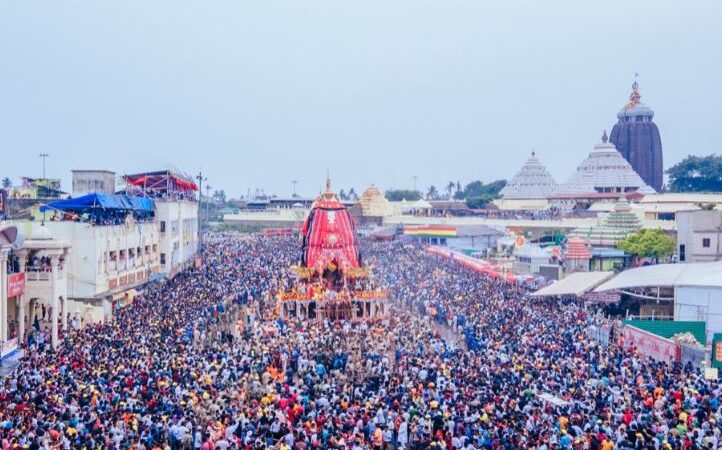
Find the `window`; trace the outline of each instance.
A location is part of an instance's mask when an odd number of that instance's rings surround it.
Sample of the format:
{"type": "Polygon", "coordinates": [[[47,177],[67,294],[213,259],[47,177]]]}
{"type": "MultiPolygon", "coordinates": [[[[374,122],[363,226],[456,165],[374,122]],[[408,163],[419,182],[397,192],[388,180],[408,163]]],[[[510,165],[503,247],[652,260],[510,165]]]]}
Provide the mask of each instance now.
{"type": "Polygon", "coordinates": [[[160,263],[161,265],[165,265],[165,259],[166,261],[165,254],[166,253],[161,253],[160,256],[160,263]]]}
{"type": "Polygon", "coordinates": [[[709,248],[711,246],[711,242],[710,238],[703,238],[702,242],[702,246],[705,248],[709,248]]]}
{"type": "Polygon", "coordinates": [[[686,258],[686,249],[684,244],[681,244],[679,247],[679,260],[680,262],[684,262],[686,258]]]}
{"type": "Polygon", "coordinates": [[[160,231],[161,233],[165,233],[166,229],[166,222],[164,221],[160,221],[160,231]]]}

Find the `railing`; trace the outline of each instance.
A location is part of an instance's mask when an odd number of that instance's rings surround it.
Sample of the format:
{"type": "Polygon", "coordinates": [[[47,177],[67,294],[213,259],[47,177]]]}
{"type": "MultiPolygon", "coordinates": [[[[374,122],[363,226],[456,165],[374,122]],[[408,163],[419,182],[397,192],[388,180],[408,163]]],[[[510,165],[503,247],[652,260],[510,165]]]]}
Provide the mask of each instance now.
{"type": "MultiPolygon", "coordinates": [[[[47,281],[51,280],[52,271],[31,270],[27,270],[25,275],[26,277],[26,281],[47,281]]],[[[63,270],[59,268],[58,273],[59,278],[62,278],[63,274],[63,270]]]]}

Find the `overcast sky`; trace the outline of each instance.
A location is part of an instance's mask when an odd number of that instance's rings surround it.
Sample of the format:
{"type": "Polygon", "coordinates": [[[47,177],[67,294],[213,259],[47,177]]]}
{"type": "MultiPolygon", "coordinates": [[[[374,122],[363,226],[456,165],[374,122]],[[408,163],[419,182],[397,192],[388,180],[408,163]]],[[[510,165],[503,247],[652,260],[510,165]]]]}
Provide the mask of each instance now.
{"type": "Polygon", "coordinates": [[[565,181],[606,130],[611,128],[638,71],[643,102],[653,108],[663,141],[665,169],[688,154],[722,153],[722,1],[582,1],[382,0],[76,1],[0,1],[0,176],[41,175],[40,151],[49,153],[48,174],[69,182],[71,169],[108,169],[123,173],[173,166],[191,174],[203,170],[212,186],[234,197],[258,187],[280,195],[289,195],[295,178],[301,194],[316,195],[329,169],[336,187],[363,189],[373,182],[383,188],[410,188],[417,174],[419,187],[511,177],[534,149],[558,181],[565,181]]]}

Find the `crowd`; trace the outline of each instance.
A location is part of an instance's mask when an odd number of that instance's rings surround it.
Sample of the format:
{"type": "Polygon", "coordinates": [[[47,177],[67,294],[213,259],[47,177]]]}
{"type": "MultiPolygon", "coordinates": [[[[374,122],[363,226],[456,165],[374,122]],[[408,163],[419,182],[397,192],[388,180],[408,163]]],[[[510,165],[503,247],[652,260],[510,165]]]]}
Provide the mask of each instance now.
{"type": "Polygon", "coordinates": [[[299,257],[298,243],[292,239],[217,235],[207,241],[204,268],[190,270],[172,280],[147,287],[132,305],[117,312],[114,322],[68,331],[59,349],[31,352],[15,373],[0,381],[0,436],[3,448],[60,449],[341,449],[594,449],[721,449],[719,384],[706,380],[697,369],[649,361],[616,346],[602,347],[585,335],[588,327],[606,320],[575,303],[530,299],[525,288],[487,278],[446,259],[428,254],[422,248],[396,242],[362,243],[363,258],[373,267],[374,283],[390,290],[391,313],[383,319],[358,323],[278,319],[274,305],[275,295],[291,286],[294,274],[290,267],[299,257]]]}

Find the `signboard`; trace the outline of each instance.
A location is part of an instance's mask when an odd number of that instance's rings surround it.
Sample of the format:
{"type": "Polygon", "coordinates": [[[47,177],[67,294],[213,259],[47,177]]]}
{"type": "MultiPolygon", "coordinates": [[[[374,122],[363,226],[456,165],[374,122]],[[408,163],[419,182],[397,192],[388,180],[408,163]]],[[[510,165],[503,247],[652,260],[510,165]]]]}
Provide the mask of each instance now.
{"type": "Polygon", "coordinates": [[[0,342],[0,358],[4,358],[8,356],[18,350],[18,339],[16,338],[15,338],[0,342]]]}
{"type": "Polygon", "coordinates": [[[704,373],[704,378],[708,380],[717,380],[718,378],[718,368],[705,368],[704,373]]]}
{"type": "Polygon", "coordinates": [[[522,235],[517,235],[514,240],[514,243],[516,248],[523,248],[526,242],[525,237],[522,235]]]}
{"type": "Polygon", "coordinates": [[[621,297],[620,293],[608,292],[588,292],[584,294],[584,298],[586,301],[598,303],[615,303],[620,301],[621,297]]]}
{"type": "Polygon", "coordinates": [[[15,273],[7,276],[8,283],[7,288],[7,296],[10,297],[18,296],[23,294],[25,290],[25,273],[15,273]]]}
{"type": "Polygon", "coordinates": [[[623,329],[624,347],[634,346],[640,354],[647,356],[659,361],[679,361],[681,351],[679,345],[673,341],[629,325],[626,325],[623,329]]]}

